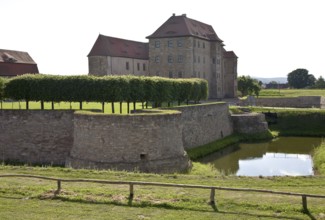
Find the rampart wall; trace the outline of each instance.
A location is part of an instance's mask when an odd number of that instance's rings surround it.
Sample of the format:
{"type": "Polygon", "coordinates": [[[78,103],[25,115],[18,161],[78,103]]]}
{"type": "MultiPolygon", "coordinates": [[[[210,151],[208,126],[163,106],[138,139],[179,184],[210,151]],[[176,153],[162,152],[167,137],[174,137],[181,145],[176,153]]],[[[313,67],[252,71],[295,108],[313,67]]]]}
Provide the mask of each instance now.
{"type": "Polygon", "coordinates": [[[73,144],[73,135],[74,127],[73,123],[74,111],[49,111],[27,110],[0,110],[0,161],[10,161],[35,164],[42,164],[65,165],[65,160],[71,151],[73,144]]]}
{"type": "MultiPolygon", "coordinates": [[[[82,113],[70,111],[32,110],[0,110],[0,161],[20,162],[31,164],[37,164],[64,165],[75,168],[117,169],[118,170],[136,170],[145,172],[172,173],[190,168],[190,161],[184,149],[193,148],[220,139],[233,133],[233,124],[229,112],[227,104],[223,103],[213,103],[215,104],[196,105],[176,108],[158,112],[137,113],[129,115],[110,115],[98,113],[82,113]]],[[[254,125],[254,118],[249,124],[254,125]]]]}
{"type": "Polygon", "coordinates": [[[187,106],[174,108],[172,109],[178,110],[182,112],[181,117],[182,134],[184,147],[186,149],[194,148],[214,141],[222,138],[232,134],[233,132],[233,127],[227,103],[214,103],[212,104],[208,104],[187,106]]]}
{"type": "Polygon", "coordinates": [[[67,165],[75,168],[92,168],[126,170],[137,170],[147,172],[175,172],[189,168],[189,159],[185,153],[182,141],[182,134],[179,123],[181,112],[175,112],[167,114],[139,114],[129,115],[79,114],[75,114],[74,123],[74,145],[67,161],[67,165]]]}
{"type": "Polygon", "coordinates": [[[319,96],[301,96],[301,97],[281,98],[256,98],[254,102],[255,103],[249,103],[245,100],[244,104],[249,105],[263,106],[270,107],[283,107],[304,108],[325,108],[325,97],[319,96]]]}

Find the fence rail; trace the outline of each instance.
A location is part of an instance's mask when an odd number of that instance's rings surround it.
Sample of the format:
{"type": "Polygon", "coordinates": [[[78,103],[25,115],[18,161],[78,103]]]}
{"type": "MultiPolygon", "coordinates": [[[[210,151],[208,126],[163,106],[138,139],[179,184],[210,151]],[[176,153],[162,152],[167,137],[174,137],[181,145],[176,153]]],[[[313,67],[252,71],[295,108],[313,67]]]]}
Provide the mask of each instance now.
{"type": "Polygon", "coordinates": [[[268,190],[261,189],[241,188],[234,188],[215,186],[196,185],[182,184],[161,183],[153,182],[126,181],[112,181],[108,180],[88,179],[66,179],[42,176],[21,174],[6,174],[4,175],[0,175],[0,178],[11,177],[16,177],[31,178],[42,179],[46,180],[57,181],[57,189],[54,194],[58,195],[62,189],[61,182],[82,182],[95,183],[106,184],[125,185],[129,185],[129,191],[130,189],[129,197],[131,200],[134,196],[134,185],[150,186],[171,187],[187,188],[210,189],[210,204],[215,204],[215,190],[234,191],[253,192],[262,193],[266,193],[282,195],[289,196],[298,196],[302,198],[302,206],[304,211],[308,212],[307,201],[307,197],[316,198],[325,198],[325,195],[321,195],[300,193],[285,192],[268,190]]]}

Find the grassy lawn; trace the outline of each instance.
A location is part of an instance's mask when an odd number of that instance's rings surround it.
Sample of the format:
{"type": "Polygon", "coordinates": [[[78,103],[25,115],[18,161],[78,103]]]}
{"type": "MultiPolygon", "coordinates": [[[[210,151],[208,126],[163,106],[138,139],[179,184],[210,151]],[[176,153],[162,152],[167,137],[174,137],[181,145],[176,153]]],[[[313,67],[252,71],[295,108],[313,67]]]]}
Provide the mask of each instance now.
{"type": "MultiPolygon", "coordinates": [[[[202,189],[168,188],[152,186],[135,186],[134,191],[135,195],[132,201],[128,199],[129,187],[125,185],[111,185],[88,183],[62,183],[62,194],[55,196],[56,182],[44,180],[21,178],[0,178],[0,219],[320,219],[325,218],[325,199],[308,198],[309,214],[302,212],[301,198],[297,197],[245,192],[216,191],[216,207],[208,204],[210,191],[202,189]]],[[[219,174],[210,167],[195,163],[193,172],[186,174],[150,174],[89,170],[76,170],[67,168],[14,166],[0,166],[0,174],[26,174],[68,178],[102,179],[106,180],[159,182],[200,185],[210,185],[227,187],[268,189],[278,191],[298,192],[314,194],[325,194],[325,176],[309,177],[271,177],[273,178],[223,176],[219,174]]]]}
{"type": "MultiPolygon", "coordinates": [[[[70,103],[68,102],[60,102],[54,104],[54,109],[57,110],[79,110],[79,103],[75,102],[70,103]]],[[[0,109],[26,109],[26,103],[24,102],[2,102],[2,107],[0,104],[0,109]]],[[[102,111],[102,104],[97,102],[83,102],[83,110],[93,110],[102,111]]],[[[41,103],[39,102],[29,102],[29,109],[33,110],[37,110],[41,109],[41,103]]],[[[104,112],[109,114],[112,113],[112,104],[110,103],[105,103],[104,112]]],[[[120,113],[120,103],[115,102],[114,105],[115,113],[118,114],[120,113]]],[[[125,102],[123,103],[122,104],[122,114],[126,114],[127,112],[127,103],[125,102]]],[[[52,107],[50,102],[45,102],[44,105],[44,109],[49,111],[52,107]]],[[[136,109],[142,109],[142,103],[136,103],[136,109]]],[[[135,109],[134,108],[133,103],[130,103],[130,111],[135,109]]],[[[149,109],[152,106],[148,106],[149,109]]]]}
{"type": "Polygon", "coordinates": [[[325,96],[325,89],[280,89],[282,90],[274,89],[262,89],[260,92],[259,96],[260,98],[267,97],[289,97],[308,96],[325,96]]]}

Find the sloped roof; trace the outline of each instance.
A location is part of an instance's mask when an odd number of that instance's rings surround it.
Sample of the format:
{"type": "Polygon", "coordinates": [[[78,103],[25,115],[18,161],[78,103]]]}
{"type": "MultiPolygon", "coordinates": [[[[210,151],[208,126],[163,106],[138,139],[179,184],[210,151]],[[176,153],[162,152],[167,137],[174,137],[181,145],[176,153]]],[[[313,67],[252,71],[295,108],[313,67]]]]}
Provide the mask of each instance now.
{"type": "Polygon", "coordinates": [[[238,58],[236,54],[232,51],[224,51],[223,55],[225,59],[226,58],[238,58]]]}
{"type": "Polygon", "coordinates": [[[145,59],[145,60],[149,59],[149,50],[148,43],[145,43],[128,40],[117,38],[106,36],[100,34],[97,39],[88,56],[107,56],[122,57],[138,59],[145,59]]]}
{"type": "Polygon", "coordinates": [[[0,62],[17,63],[33,64],[37,64],[35,62],[27,52],[18,51],[10,50],[0,49],[0,62]]]}
{"type": "Polygon", "coordinates": [[[222,42],[222,41],[217,35],[212,26],[192,19],[188,18],[185,14],[180,16],[176,16],[173,14],[168,20],[157,29],[154,33],[147,37],[148,39],[153,38],[168,38],[173,37],[192,36],[211,41],[217,41],[222,42]]]}

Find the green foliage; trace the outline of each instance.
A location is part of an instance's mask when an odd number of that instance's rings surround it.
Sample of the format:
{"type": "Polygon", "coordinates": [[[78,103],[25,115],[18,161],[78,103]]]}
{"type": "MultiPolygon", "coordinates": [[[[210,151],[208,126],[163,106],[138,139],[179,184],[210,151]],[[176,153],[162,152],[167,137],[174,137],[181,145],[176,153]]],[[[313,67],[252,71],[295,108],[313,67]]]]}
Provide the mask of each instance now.
{"type": "Polygon", "coordinates": [[[5,89],[6,80],[4,78],[0,77],[0,101],[4,99],[4,87],[5,89]]]}
{"type": "Polygon", "coordinates": [[[325,175],[325,142],[322,142],[322,144],[316,148],[314,152],[313,159],[314,167],[317,172],[322,175],[325,175]]]}
{"type": "Polygon", "coordinates": [[[313,87],[313,88],[320,89],[325,89],[325,81],[323,77],[321,75],[316,81],[314,86],[313,87]]]}
{"type": "Polygon", "coordinates": [[[287,78],[289,86],[292,88],[296,88],[299,89],[309,87],[307,86],[312,87],[315,83],[316,79],[315,78],[312,74],[308,74],[308,70],[304,69],[297,69],[289,73],[287,78]]]}
{"type": "Polygon", "coordinates": [[[5,90],[5,96],[15,100],[37,101],[72,102],[89,102],[93,101],[102,103],[109,102],[141,102],[150,101],[158,103],[189,100],[198,101],[207,98],[207,81],[199,79],[170,79],[158,77],[113,76],[102,77],[88,76],[72,76],[34,75],[25,75],[13,78],[7,83],[5,90]]]}
{"type": "Polygon", "coordinates": [[[259,83],[256,79],[253,79],[249,76],[241,76],[237,78],[238,86],[238,90],[241,92],[242,96],[253,95],[254,93],[257,97],[258,96],[261,89],[261,87],[259,83]]]}

